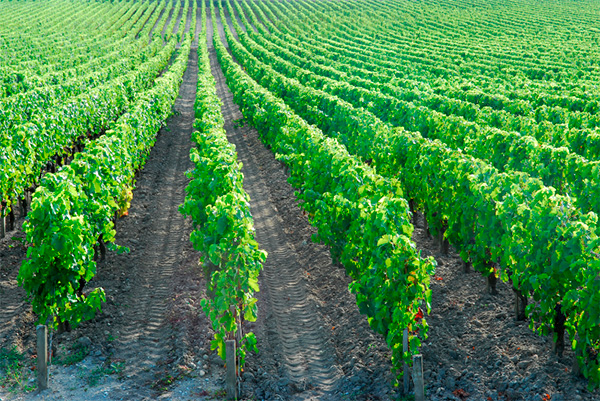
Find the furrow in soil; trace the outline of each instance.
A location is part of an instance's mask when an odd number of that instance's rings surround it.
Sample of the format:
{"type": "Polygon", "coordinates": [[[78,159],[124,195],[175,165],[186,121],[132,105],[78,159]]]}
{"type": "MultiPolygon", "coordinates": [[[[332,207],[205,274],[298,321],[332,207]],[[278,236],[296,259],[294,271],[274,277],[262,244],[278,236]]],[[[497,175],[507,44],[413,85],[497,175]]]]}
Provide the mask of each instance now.
{"type": "Polygon", "coordinates": [[[188,240],[189,228],[177,208],[184,201],[187,179],[184,172],[191,167],[189,160],[190,138],[194,117],[194,105],[197,75],[197,61],[196,50],[191,50],[188,65],[175,107],[176,113],[169,121],[166,129],[161,130],[154,149],[138,181],[129,217],[118,223],[124,243],[134,241],[131,254],[115,257],[113,264],[122,264],[124,276],[135,278],[135,284],[120,302],[124,305],[124,315],[113,330],[119,330],[120,334],[115,341],[115,358],[125,360],[127,364],[127,376],[139,379],[146,383],[151,380],[159,362],[165,360],[169,351],[174,348],[172,334],[168,326],[168,303],[173,297],[172,279],[183,262],[184,254],[182,250],[188,240]],[[135,195],[140,197],[136,203],[135,195]]]}

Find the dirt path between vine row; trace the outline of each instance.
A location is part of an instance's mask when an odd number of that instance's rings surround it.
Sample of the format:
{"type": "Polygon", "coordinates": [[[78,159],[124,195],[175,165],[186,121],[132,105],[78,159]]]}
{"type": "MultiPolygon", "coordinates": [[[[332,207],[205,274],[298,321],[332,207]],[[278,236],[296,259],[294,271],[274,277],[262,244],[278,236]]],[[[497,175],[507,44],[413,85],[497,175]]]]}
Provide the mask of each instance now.
{"type": "Polygon", "coordinates": [[[177,210],[185,195],[184,191],[187,181],[184,172],[192,167],[188,157],[191,146],[190,137],[194,116],[193,106],[195,99],[197,76],[196,52],[192,51],[189,62],[175,107],[177,113],[169,122],[167,130],[161,130],[158,140],[138,182],[136,192],[140,200],[130,211],[133,218],[123,219],[118,226],[119,235],[132,250],[130,255],[115,255],[108,267],[116,266],[115,276],[127,277],[123,291],[127,294],[122,301],[120,310],[115,318],[112,331],[119,330],[120,335],[115,335],[113,358],[127,361],[127,377],[140,382],[151,380],[157,366],[169,358],[177,358],[174,334],[166,325],[168,321],[168,302],[174,296],[173,279],[179,267],[184,262],[185,250],[189,251],[189,227],[177,210]],[[170,357],[165,358],[167,351],[170,357]]]}
{"type": "MultiPolygon", "coordinates": [[[[382,338],[374,334],[369,328],[365,317],[359,314],[354,297],[348,290],[349,281],[343,270],[333,265],[327,247],[312,243],[310,238],[315,232],[297,204],[293,189],[288,183],[281,165],[259,140],[257,131],[249,127],[239,127],[242,114],[233,99],[217,60],[215,51],[210,49],[211,70],[217,82],[217,92],[223,102],[222,111],[229,141],[236,145],[239,160],[243,163],[244,187],[250,196],[257,241],[269,254],[260,277],[261,290],[258,296],[259,319],[250,328],[256,333],[260,353],[250,358],[244,374],[244,395],[249,397],[252,392],[259,399],[302,399],[338,400],[343,398],[358,399],[386,399],[391,392],[389,353],[382,338]]],[[[222,33],[223,27],[217,14],[217,30],[222,33]]]]}
{"type": "Polygon", "coordinates": [[[26,257],[26,251],[19,241],[25,237],[21,227],[24,220],[21,218],[17,220],[16,229],[8,232],[5,238],[0,239],[0,349],[12,348],[12,346],[22,349],[33,341],[34,334],[32,330],[28,330],[27,326],[32,327],[35,317],[31,311],[31,305],[23,301],[26,292],[17,284],[17,277],[21,261],[26,257]]]}
{"type": "Polygon", "coordinates": [[[158,26],[165,12],[165,8],[160,11],[160,13],[158,18],[151,29],[149,33],[149,43],[151,43],[154,31],[158,26]]]}
{"type": "Polygon", "coordinates": [[[165,39],[165,37],[166,31],[172,19],[176,4],[174,1],[171,5],[170,9],[167,12],[169,13],[163,27],[161,31],[161,37],[164,41],[165,39]]]}
{"type": "MultiPolygon", "coordinates": [[[[183,13],[184,4],[185,0],[178,0],[176,1],[180,1],[181,5],[180,10],[178,11],[172,33],[175,34],[179,33],[179,29],[181,20],[183,13]]],[[[181,44],[178,44],[178,48],[179,46],[181,44]]]]}
{"type": "Polygon", "coordinates": [[[198,48],[199,36],[200,33],[202,29],[202,1],[204,0],[192,0],[197,2],[197,9],[196,24],[196,28],[194,38],[192,45],[192,47],[198,48]]]}
{"type": "Polygon", "coordinates": [[[323,321],[318,317],[315,300],[309,299],[304,268],[292,246],[287,241],[282,219],[270,198],[267,184],[259,172],[260,166],[242,137],[248,134],[241,129],[234,129],[235,120],[241,119],[242,115],[232,101],[232,94],[228,89],[214,53],[211,53],[212,71],[217,80],[217,92],[223,102],[222,110],[229,141],[236,145],[238,152],[238,160],[243,163],[244,187],[251,200],[251,208],[256,231],[256,238],[260,245],[269,255],[263,269],[261,284],[264,302],[259,307],[260,315],[267,323],[267,332],[266,340],[270,343],[265,352],[279,352],[277,359],[283,362],[293,384],[300,389],[315,387],[319,390],[328,391],[332,390],[340,374],[332,359],[333,351],[328,345],[323,321]]]}

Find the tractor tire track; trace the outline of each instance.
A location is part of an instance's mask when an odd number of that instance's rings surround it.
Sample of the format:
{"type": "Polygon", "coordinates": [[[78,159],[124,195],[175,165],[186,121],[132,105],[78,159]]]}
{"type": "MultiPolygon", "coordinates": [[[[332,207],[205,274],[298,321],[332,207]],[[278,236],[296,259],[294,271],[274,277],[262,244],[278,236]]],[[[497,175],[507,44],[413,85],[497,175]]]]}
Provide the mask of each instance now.
{"type": "Polygon", "coordinates": [[[146,385],[154,380],[161,365],[168,365],[177,355],[177,344],[169,325],[169,303],[174,297],[173,280],[178,269],[184,262],[185,254],[184,249],[188,246],[190,227],[178,210],[185,197],[185,188],[188,182],[184,172],[192,167],[189,157],[191,142],[190,138],[194,119],[194,106],[197,77],[197,51],[191,50],[188,65],[175,105],[176,115],[168,121],[167,129],[162,129],[146,165],[138,180],[134,196],[139,201],[131,204],[130,217],[119,222],[117,241],[123,241],[132,248],[131,254],[115,256],[113,263],[134,285],[126,284],[124,299],[119,300],[125,306],[123,315],[113,325],[112,332],[121,334],[115,336],[113,358],[126,361],[127,378],[149,391],[146,385]]]}

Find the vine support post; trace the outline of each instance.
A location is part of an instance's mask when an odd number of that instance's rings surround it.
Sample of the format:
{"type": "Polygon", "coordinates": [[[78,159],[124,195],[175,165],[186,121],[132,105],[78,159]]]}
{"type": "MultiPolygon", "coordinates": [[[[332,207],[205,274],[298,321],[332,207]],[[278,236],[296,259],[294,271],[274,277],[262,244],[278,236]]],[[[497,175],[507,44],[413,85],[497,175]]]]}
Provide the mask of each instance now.
{"type": "Polygon", "coordinates": [[[422,355],[413,355],[413,377],[414,387],[415,401],[425,401],[424,383],[423,372],[422,359],[422,355]]]}
{"type": "Polygon", "coordinates": [[[48,344],[47,325],[38,325],[36,329],[37,339],[37,382],[39,390],[44,390],[48,388],[48,344]]]}
{"type": "Polygon", "coordinates": [[[461,265],[463,274],[464,273],[470,273],[470,261],[467,261],[461,260],[461,265]]]}
{"type": "Polygon", "coordinates": [[[226,340],[226,387],[227,399],[232,400],[236,400],[238,397],[237,375],[236,350],[236,343],[235,339],[233,340],[226,340]]]}
{"type": "MultiPolygon", "coordinates": [[[[403,390],[405,395],[409,393],[409,368],[408,364],[404,361],[403,370],[403,390]]],[[[403,332],[403,352],[406,353],[408,352],[408,330],[406,327],[403,332]]]]}

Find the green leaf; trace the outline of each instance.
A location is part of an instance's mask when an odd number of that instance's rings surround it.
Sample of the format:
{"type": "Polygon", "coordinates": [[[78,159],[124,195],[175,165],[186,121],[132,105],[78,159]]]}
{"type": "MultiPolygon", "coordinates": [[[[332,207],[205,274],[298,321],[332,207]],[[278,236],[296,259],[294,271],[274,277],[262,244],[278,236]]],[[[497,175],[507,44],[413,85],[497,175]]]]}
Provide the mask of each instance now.
{"type": "Polygon", "coordinates": [[[58,252],[62,252],[64,249],[66,241],[64,236],[58,233],[54,233],[52,237],[52,247],[58,252]]]}

